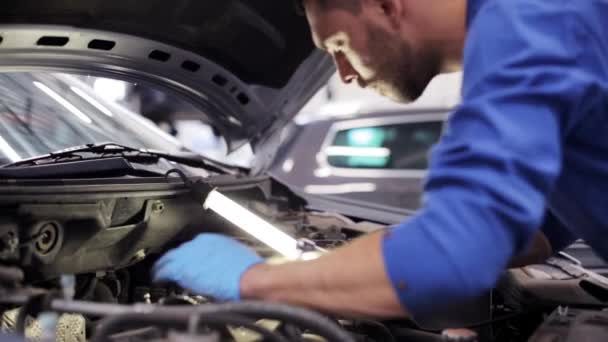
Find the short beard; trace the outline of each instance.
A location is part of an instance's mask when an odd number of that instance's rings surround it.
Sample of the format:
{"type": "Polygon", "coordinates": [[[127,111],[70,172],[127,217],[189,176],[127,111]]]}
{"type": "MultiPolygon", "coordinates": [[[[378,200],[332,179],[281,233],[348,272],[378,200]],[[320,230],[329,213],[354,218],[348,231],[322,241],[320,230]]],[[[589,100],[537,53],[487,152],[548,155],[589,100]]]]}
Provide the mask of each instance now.
{"type": "Polygon", "coordinates": [[[432,79],[441,72],[442,59],[438,51],[433,48],[425,48],[418,51],[413,50],[411,45],[399,39],[393,37],[382,28],[372,25],[368,32],[370,52],[382,55],[376,56],[380,62],[377,66],[377,76],[368,84],[382,95],[387,97],[394,101],[405,103],[414,101],[420,97],[432,79]]]}

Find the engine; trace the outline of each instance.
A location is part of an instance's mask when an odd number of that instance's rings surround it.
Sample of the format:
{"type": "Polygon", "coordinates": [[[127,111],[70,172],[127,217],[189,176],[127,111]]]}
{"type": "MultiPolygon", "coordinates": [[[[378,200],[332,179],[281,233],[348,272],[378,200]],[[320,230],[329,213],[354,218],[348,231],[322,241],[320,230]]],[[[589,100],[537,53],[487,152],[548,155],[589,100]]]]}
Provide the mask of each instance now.
{"type": "MultiPolygon", "coordinates": [[[[168,187],[150,191],[150,187],[131,191],[88,192],[87,184],[80,194],[77,186],[66,190],[13,198],[0,198],[0,286],[1,329],[3,333],[21,335],[35,341],[341,341],[526,341],[542,341],[547,334],[555,334],[555,321],[564,322],[560,331],[581,329],[580,317],[589,326],[598,327],[605,323],[605,315],[597,314],[605,305],[608,291],[604,278],[560,260],[551,264],[507,271],[496,290],[470,302],[446,307],[431,316],[391,321],[331,317],[301,308],[262,302],[219,303],[171,284],[154,284],[150,272],[153,264],[163,253],[202,232],[214,232],[229,235],[249,245],[261,255],[272,258],[274,252],[216,214],[204,210],[182,187],[168,187]]],[[[232,184],[224,189],[233,198],[253,212],[293,236],[311,241],[324,249],[333,249],[363,234],[383,229],[383,225],[335,214],[307,211],[300,201],[285,190],[250,184],[232,184]]]]}

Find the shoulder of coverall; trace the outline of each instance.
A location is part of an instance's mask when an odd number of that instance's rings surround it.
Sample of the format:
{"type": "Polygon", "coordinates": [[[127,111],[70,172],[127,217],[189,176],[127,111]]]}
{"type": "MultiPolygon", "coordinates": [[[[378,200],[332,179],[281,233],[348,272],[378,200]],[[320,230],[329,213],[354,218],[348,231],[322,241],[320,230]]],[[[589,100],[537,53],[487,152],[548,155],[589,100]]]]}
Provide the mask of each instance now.
{"type": "Polygon", "coordinates": [[[572,116],[562,117],[563,134],[569,135],[583,113],[598,112],[585,110],[584,107],[596,107],[597,101],[589,101],[590,97],[602,102],[608,101],[605,91],[608,81],[608,19],[608,0],[511,0],[507,1],[497,0],[469,0],[467,23],[469,31],[465,53],[465,78],[463,86],[463,97],[468,87],[472,86],[481,73],[498,67],[491,59],[492,52],[488,54],[485,68],[477,57],[473,66],[467,68],[467,50],[478,42],[471,41],[479,35],[475,31],[489,29],[475,23],[480,16],[503,16],[508,23],[504,30],[518,30],[514,34],[522,34],[542,39],[536,44],[528,47],[538,52],[544,49],[549,54],[557,52],[567,55],[574,61],[578,79],[592,94],[578,97],[586,102],[580,104],[580,110],[576,118],[572,116]],[[546,39],[549,35],[540,38],[540,34],[553,33],[551,42],[546,39]]]}

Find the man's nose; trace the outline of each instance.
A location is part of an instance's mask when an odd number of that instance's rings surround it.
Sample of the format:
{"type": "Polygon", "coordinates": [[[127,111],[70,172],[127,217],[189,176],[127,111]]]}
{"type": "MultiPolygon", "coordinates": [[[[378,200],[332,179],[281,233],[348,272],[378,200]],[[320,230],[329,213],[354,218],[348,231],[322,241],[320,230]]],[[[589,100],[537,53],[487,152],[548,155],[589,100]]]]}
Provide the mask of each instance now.
{"type": "Polygon", "coordinates": [[[346,57],[343,52],[337,52],[334,56],[335,63],[341,78],[344,83],[349,84],[354,81],[355,81],[361,77],[353,67],[346,57]]]}

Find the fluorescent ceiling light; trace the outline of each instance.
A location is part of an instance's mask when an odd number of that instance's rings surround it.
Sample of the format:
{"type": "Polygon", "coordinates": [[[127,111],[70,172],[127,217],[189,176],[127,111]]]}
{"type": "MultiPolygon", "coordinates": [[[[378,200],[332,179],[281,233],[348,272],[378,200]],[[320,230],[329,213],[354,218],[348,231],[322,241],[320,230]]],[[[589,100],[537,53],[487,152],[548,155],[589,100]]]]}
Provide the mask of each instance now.
{"type": "Polygon", "coordinates": [[[302,254],[298,247],[298,241],[281,230],[265,221],[237,203],[215,190],[212,190],[209,194],[204,203],[204,209],[210,209],[252,236],[273,249],[288,259],[293,260],[299,259],[302,254]]]}
{"type": "Polygon", "coordinates": [[[22,159],[19,155],[8,143],[1,135],[0,138],[0,149],[12,162],[16,162],[21,160],[22,159]]]}
{"type": "Polygon", "coordinates": [[[117,102],[125,99],[127,95],[127,90],[128,84],[125,82],[117,80],[104,78],[99,78],[94,82],[93,87],[95,93],[99,95],[103,98],[111,102],[117,102]]]}
{"type": "Polygon", "coordinates": [[[387,148],[378,147],[378,148],[349,147],[346,146],[331,146],[326,148],[325,152],[327,156],[334,156],[357,157],[368,157],[387,158],[391,156],[391,151],[387,148]]]}
{"type": "Polygon", "coordinates": [[[113,113],[110,110],[95,99],[82,90],[76,87],[71,87],[71,90],[82,98],[101,111],[101,112],[110,117],[113,117],[113,113]]]}
{"type": "Polygon", "coordinates": [[[40,82],[34,81],[34,85],[50,97],[60,104],[77,117],[81,120],[88,124],[92,124],[92,120],[86,115],[71,103],[67,100],[51,89],[47,86],[40,82]]]}

